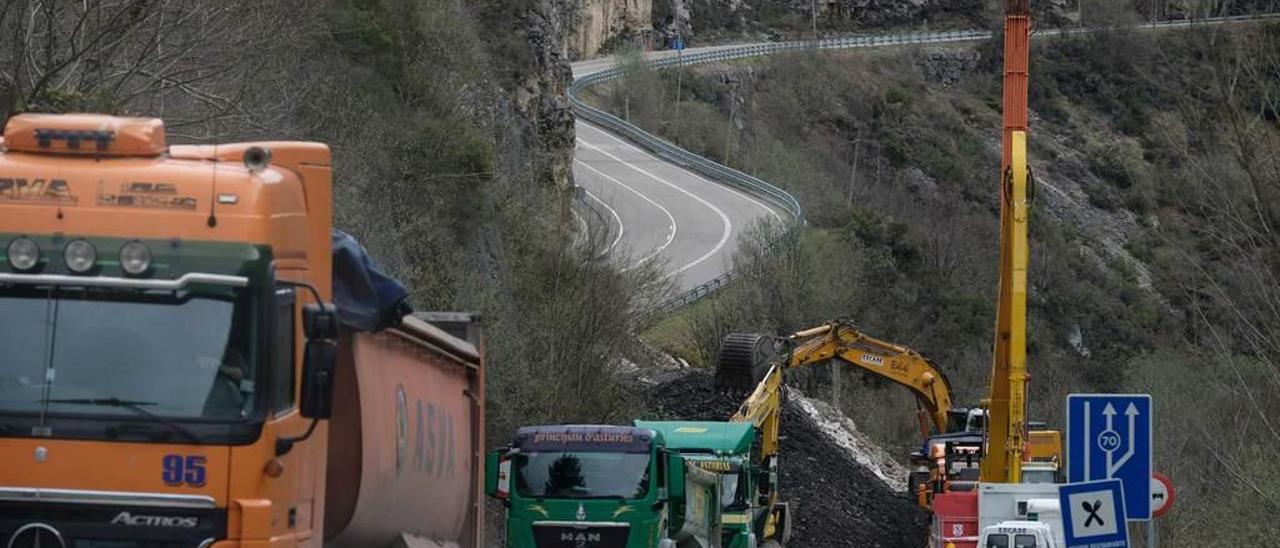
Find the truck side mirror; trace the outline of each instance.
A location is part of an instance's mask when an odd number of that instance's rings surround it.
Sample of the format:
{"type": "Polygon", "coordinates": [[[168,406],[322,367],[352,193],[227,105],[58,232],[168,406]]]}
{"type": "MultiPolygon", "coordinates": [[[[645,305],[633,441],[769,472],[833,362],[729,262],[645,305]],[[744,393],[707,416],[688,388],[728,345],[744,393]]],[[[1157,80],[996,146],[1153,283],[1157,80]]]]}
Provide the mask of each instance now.
{"type": "Polygon", "coordinates": [[[683,500],[685,496],[685,461],[679,453],[666,452],[664,458],[668,460],[667,471],[666,469],[668,479],[667,486],[667,494],[669,499],[674,500],[683,500]]]}
{"type": "Polygon", "coordinates": [[[336,309],[332,303],[312,303],[304,306],[303,313],[304,331],[308,339],[305,345],[302,382],[299,409],[303,417],[313,419],[328,419],[332,416],[333,382],[335,375],[337,356],[337,344],[332,340],[338,337],[338,321],[336,309]]]}
{"type": "Polygon", "coordinates": [[[509,500],[510,492],[510,483],[511,461],[502,450],[496,450],[486,453],[485,464],[485,495],[505,501],[509,500]]]}
{"type": "Polygon", "coordinates": [[[304,332],[308,340],[335,339],[338,335],[338,319],[336,307],[331,303],[310,303],[304,306],[303,319],[304,332]]]}
{"type": "Polygon", "coordinates": [[[303,375],[299,408],[301,416],[311,419],[329,419],[332,414],[333,386],[337,357],[337,344],[331,340],[310,340],[306,343],[304,354],[303,375]]]}

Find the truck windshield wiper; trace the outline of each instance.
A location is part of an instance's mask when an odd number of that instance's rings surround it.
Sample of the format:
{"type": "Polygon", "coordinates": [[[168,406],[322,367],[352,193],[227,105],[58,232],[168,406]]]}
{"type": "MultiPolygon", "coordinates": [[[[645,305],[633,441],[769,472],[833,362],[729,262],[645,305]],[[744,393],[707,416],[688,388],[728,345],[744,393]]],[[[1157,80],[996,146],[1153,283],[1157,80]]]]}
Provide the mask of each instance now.
{"type": "Polygon", "coordinates": [[[155,414],[145,408],[144,406],[159,405],[155,402],[125,400],[114,397],[109,398],[83,398],[49,399],[47,403],[120,407],[133,411],[139,415],[153,420],[168,427],[193,442],[199,443],[201,441],[198,436],[183,426],[155,414]]]}

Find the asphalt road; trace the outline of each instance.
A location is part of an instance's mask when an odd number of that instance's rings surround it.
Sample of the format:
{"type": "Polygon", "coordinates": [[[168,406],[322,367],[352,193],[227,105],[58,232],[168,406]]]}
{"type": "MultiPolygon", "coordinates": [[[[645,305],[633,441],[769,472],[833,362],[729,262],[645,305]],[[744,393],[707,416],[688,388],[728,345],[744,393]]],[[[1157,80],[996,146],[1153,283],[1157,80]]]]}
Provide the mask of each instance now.
{"type": "MultiPolygon", "coordinates": [[[[716,278],[730,269],[739,234],[761,219],[782,219],[782,214],[757,199],[712,182],[694,173],[657,158],[604,130],[578,119],[576,158],[574,168],[577,182],[586,192],[586,202],[598,224],[606,224],[609,253],[624,253],[628,264],[633,266],[649,261],[663,261],[678,290],[684,291],[716,278]]],[[[1154,25],[1134,26],[1138,30],[1162,30],[1208,24],[1215,25],[1276,18],[1276,13],[1257,17],[1227,17],[1196,21],[1167,21],[1154,25]]],[[[616,62],[611,56],[572,63],[575,78],[611,68],[616,62]]],[[[681,54],[690,55],[758,44],[735,44],[685,49],[681,54]]],[[[1038,36],[1095,32],[1097,29],[1047,29],[1036,32],[1038,36]]],[[[646,52],[649,60],[677,56],[675,51],[646,52]]],[[[588,215],[580,215],[580,222],[586,226],[588,215]]]]}
{"type": "MultiPolygon", "coordinates": [[[[757,199],[659,159],[609,132],[578,119],[574,172],[577,184],[586,191],[585,201],[595,214],[586,217],[604,220],[609,226],[606,243],[609,253],[624,253],[627,266],[632,267],[650,261],[661,261],[677,290],[684,291],[711,280],[728,271],[741,234],[761,219],[783,221],[783,214],[757,199]]],[[[576,77],[612,66],[612,59],[606,58],[577,63],[573,66],[576,77]]]]}

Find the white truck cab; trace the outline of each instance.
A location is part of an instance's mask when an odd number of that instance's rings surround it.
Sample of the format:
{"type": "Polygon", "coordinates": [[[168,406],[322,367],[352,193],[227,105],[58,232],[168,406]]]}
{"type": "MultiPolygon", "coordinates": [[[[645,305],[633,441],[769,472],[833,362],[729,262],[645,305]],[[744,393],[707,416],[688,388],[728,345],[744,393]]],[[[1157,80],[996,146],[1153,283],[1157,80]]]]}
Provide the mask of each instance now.
{"type": "Polygon", "coordinates": [[[1065,548],[1062,511],[1058,497],[1058,484],[1048,483],[1031,483],[1027,484],[981,484],[979,490],[979,519],[978,528],[980,539],[978,548],[993,546],[1012,548],[1034,547],[1039,548],[1065,548]],[[1025,530],[1021,533],[1013,529],[1025,530]],[[1008,544],[1001,544],[1007,540],[1008,544]]]}
{"type": "Polygon", "coordinates": [[[1026,521],[1006,521],[983,529],[980,534],[978,548],[1064,548],[1055,540],[1051,526],[1045,522],[1026,521]]]}

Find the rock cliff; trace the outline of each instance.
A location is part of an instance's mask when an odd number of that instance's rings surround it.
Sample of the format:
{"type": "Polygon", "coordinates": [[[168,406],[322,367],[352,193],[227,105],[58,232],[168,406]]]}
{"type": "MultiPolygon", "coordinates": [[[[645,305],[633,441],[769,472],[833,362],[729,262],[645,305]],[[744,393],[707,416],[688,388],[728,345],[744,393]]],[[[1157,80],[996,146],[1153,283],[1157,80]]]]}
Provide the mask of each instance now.
{"type": "MultiPolygon", "coordinates": [[[[568,2],[576,7],[573,29],[569,39],[567,52],[573,59],[591,57],[621,42],[645,41],[651,33],[653,27],[651,22],[654,0],[579,0],[575,2],[568,2]]],[[[655,0],[659,2],[669,2],[672,0],[655,0]]]]}

